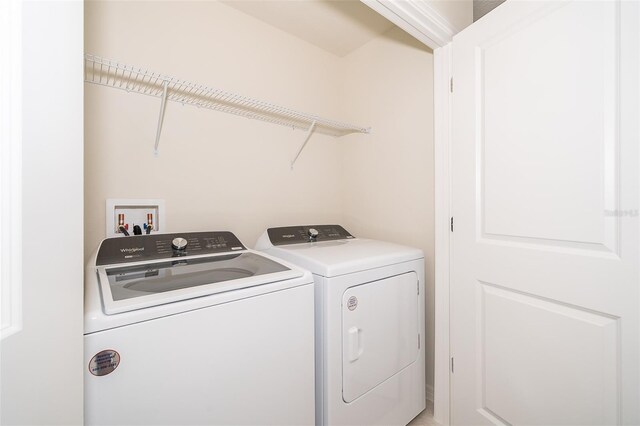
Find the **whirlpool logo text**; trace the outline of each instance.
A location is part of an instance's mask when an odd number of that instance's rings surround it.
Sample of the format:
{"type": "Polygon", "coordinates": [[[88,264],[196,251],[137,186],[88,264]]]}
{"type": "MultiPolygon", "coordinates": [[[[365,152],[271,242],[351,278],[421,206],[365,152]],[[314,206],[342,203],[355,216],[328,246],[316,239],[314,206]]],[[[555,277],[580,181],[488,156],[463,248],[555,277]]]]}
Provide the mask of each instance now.
{"type": "Polygon", "coordinates": [[[132,248],[123,248],[119,250],[123,253],[136,253],[134,252],[144,251],[144,247],[134,247],[132,248]]]}

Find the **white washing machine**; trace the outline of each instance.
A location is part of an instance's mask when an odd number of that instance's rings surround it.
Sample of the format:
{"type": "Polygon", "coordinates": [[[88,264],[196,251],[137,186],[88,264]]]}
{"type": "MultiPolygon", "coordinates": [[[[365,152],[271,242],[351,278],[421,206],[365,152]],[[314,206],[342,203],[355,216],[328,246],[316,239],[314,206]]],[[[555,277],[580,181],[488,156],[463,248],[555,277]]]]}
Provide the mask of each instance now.
{"type": "Polygon", "coordinates": [[[230,232],[203,232],[197,233],[147,235],[105,239],[87,267],[85,305],[85,425],[168,425],[302,425],[314,423],[314,352],[313,279],[310,273],[286,262],[249,250],[230,232]]]}
{"type": "Polygon", "coordinates": [[[379,241],[355,238],[339,225],[319,225],[270,228],[259,239],[256,249],[298,265],[313,272],[315,285],[316,351],[316,425],[406,425],[425,408],[424,309],[424,259],[422,250],[379,241]]]}

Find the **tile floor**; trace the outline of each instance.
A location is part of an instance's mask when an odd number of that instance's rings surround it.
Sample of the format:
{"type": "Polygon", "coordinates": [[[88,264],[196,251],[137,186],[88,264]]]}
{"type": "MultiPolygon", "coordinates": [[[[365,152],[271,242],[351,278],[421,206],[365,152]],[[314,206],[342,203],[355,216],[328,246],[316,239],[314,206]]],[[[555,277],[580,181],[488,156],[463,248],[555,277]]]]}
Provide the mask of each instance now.
{"type": "Polygon", "coordinates": [[[440,426],[440,424],[436,422],[433,418],[433,402],[427,401],[426,409],[413,419],[407,426],[440,426]]]}

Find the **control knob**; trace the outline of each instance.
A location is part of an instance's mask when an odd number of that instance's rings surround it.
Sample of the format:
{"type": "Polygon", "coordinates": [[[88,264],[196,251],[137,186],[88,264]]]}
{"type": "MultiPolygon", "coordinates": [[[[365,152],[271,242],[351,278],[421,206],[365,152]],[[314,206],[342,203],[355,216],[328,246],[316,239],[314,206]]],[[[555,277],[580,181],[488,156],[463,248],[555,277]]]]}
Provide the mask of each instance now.
{"type": "Polygon", "coordinates": [[[186,239],[181,237],[177,237],[172,240],[172,247],[176,250],[182,251],[186,249],[188,243],[186,239]]]}
{"type": "Polygon", "coordinates": [[[319,232],[314,228],[309,228],[307,232],[309,237],[310,242],[311,241],[315,241],[317,238],[319,234],[319,232]]]}

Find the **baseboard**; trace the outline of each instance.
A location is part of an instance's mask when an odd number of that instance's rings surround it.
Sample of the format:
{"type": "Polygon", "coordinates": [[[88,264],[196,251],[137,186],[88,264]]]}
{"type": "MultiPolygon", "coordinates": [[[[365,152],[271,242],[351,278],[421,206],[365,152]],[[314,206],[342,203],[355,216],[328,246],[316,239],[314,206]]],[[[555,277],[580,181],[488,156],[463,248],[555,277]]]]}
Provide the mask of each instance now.
{"type": "Polygon", "coordinates": [[[433,403],[434,399],[434,387],[431,385],[427,384],[426,387],[426,399],[431,402],[433,403]]]}

